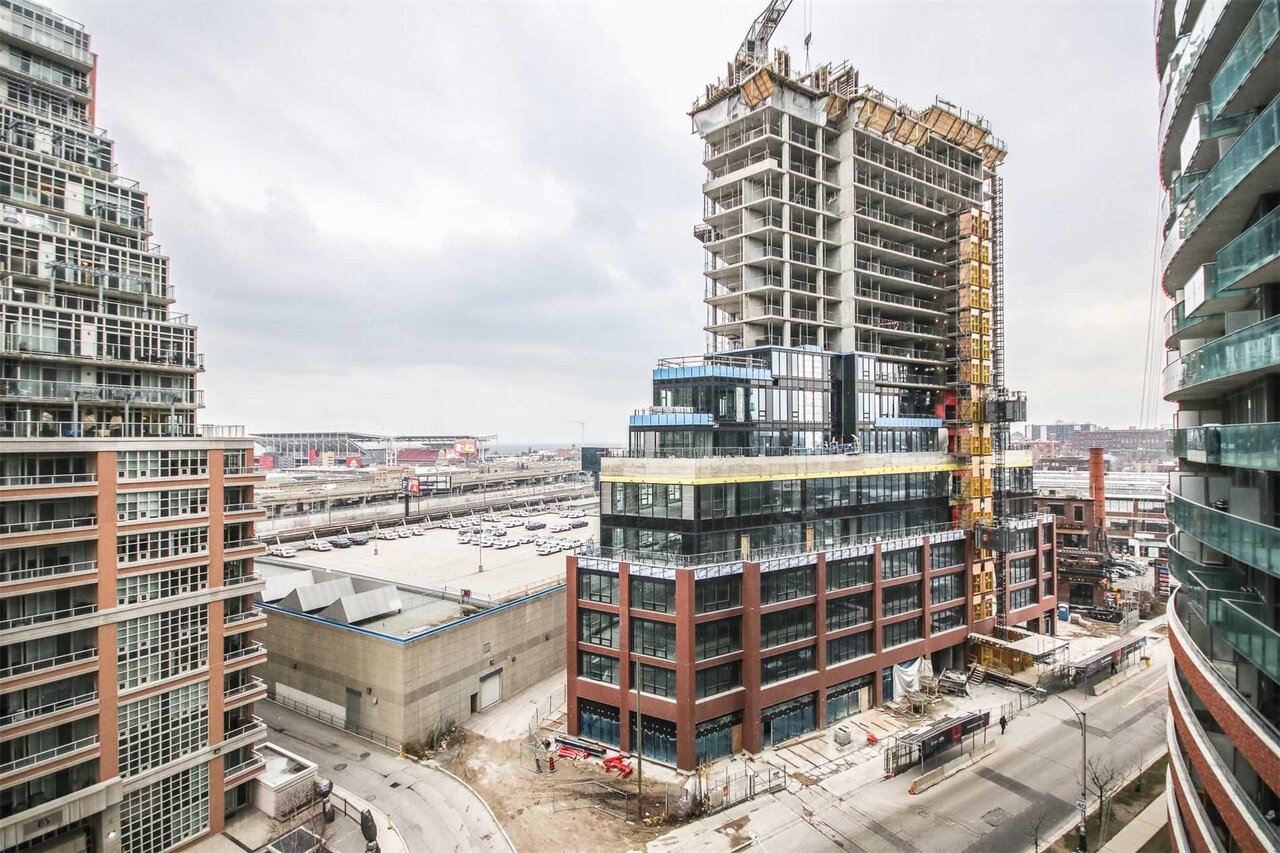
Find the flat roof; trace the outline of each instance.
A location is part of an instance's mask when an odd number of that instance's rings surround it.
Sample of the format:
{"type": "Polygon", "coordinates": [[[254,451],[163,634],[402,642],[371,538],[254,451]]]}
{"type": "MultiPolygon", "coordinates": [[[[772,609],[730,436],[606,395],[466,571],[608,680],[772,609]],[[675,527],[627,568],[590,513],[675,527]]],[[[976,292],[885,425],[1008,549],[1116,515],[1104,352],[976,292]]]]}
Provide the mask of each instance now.
{"type": "MultiPolygon", "coordinates": [[[[278,577],[288,572],[314,569],[378,580],[411,589],[436,590],[456,594],[461,590],[470,590],[470,596],[496,602],[516,597],[526,590],[545,585],[565,574],[567,551],[540,557],[531,543],[501,550],[457,543],[457,531],[436,527],[428,530],[421,536],[385,541],[371,539],[366,545],[324,552],[302,549],[301,543],[289,543],[298,549],[298,557],[289,559],[269,557],[255,559],[266,578],[278,577]]],[[[524,535],[560,538],[599,539],[599,517],[593,514],[583,518],[589,526],[560,533],[551,533],[547,528],[534,532],[518,528],[508,529],[508,537],[524,535]]],[[[556,513],[546,512],[520,521],[537,521],[549,525],[563,520],[556,513]]],[[[579,508],[595,510],[598,504],[592,501],[579,508]]]]}

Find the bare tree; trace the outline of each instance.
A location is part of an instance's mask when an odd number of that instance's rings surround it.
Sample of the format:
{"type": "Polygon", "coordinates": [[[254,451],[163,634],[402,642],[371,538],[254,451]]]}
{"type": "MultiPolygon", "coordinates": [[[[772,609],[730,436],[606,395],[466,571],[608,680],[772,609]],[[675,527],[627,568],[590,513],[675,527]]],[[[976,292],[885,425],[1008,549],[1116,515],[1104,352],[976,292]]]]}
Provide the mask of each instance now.
{"type": "Polygon", "coordinates": [[[1044,824],[1048,817],[1048,813],[1047,809],[1042,809],[1033,825],[1031,827],[1031,833],[1033,841],[1033,853],[1040,853],[1041,836],[1044,828],[1044,824]]]}
{"type": "Polygon", "coordinates": [[[1090,758],[1087,764],[1088,785],[1092,793],[1098,798],[1099,808],[1099,838],[1097,843],[1099,850],[1105,844],[1108,820],[1113,796],[1122,785],[1126,768],[1114,760],[1111,756],[1104,755],[1090,758]]]}

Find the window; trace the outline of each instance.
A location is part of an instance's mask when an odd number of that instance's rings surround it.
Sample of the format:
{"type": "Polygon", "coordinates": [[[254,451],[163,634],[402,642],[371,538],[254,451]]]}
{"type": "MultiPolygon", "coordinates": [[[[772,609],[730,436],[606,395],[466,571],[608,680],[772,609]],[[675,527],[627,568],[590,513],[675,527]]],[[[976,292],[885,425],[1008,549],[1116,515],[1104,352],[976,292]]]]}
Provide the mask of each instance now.
{"type": "Polygon", "coordinates": [[[1009,606],[1011,610],[1031,606],[1037,603],[1036,594],[1036,588],[1034,586],[1025,588],[1013,590],[1010,596],[1010,602],[1009,606]]]}
{"type": "Polygon", "coordinates": [[[1073,514],[1075,522],[1084,522],[1084,507],[1081,505],[1075,505],[1073,508],[1073,514]]]}
{"type": "Polygon", "coordinates": [[[888,648],[912,641],[920,639],[921,635],[922,621],[920,617],[914,618],[886,626],[882,629],[883,647],[888,648]]]}
{"type": "Polygon", "coordinates": [[[125,794],[120,807],[122,853],[149,853],[153,851],[171,849],[209,826],[209,770],[207,764],[201,764],[125,794]]]}
{"type": "Polygon", "coordinates": [[[616,605],[618,597],[618,576],[614,574],[580,570],[578,579],[579,599],[616,605]]]}
{"type": "Polygon", "coordinates": [[[871,618],[872,593],[868,592],[834,599],[828,599],[826,606],[826,623],[828,631],[834,631],[869,622],[871,618]]]}
{"type": "Polygon", "coordinates": [[[118,687],[125,689],[171,677],[208,665],[208,605],[177,609],[119,622],[117,629],[118,687]]]}
{"type": "Polygon", "coordinates": [[[841,589],[871,583],[873,555],[863,556],[827,562],[827,590],[841,589]]]}
{"type": "Polygon", "coordinates": [[[1035,549],[1037,547],[1036,528],[1013,530],[1012,543],[1011,551],[1023,551],[1035,549]]]}
{"type": "Polygon", "coordinates": [[[696,689],[696,698],[700,699],[723,693],[741,686],[741,661],[733,661],[727,663],[698,670],[695,675],[696,689]]]}
{"type": "Polygon", "coordinates": [[[717,611],[740,606],[741,574],[732,576],[699,580],[695,584],[695,596],[696,612],[700,613],[717,611]]]}
{"type": "Polygon", "coordinates": [[[814,607],[813,605],[761,614],[761,648],[768,648],[794,641],[814,635],[814,607]]]}
{"type": "Polygon", "coordinates": [[[641,680],[643,687],[642,692],[653,695],[665,697],[674,697],[676,693],[675,670],[655,666],[648,664],[636,663],[631,669],[631,687],[635,690],[637,681],[641,680]]]}
{"type": "Polygon", "coordinates": [[[579,641],[615,649],[619,648],[619,615],[586,609],[579,611],[579,641]]]}
{"type": "Polygon", "coordinates": [[[868,674],[827,688],[827,723],[831,724],[861,711],[864,706],[869,707],[871,699],[870,693],[874,675],[868,674]]]}
{"type": "Polygon", "coordinates": [[[1051,597],[1055,594],[1054,585],[1054,579],[1051,577],[1046,577],[1043,581],[1043,597],[1051,597]]]}
{"type": "Polygon", "coordinates": [[[117,550],[117,565],[122,565],[208,553],[208,526],[169,529],[136,534],[118,536],[116,540],[117,550]]]}
{"type": "Polygon", "coordinates": [[[208,681],[198,682],[120,706],[118,712],[119,754],[120,775],[126,778],[160,766],[181,756],[187,755],[208,745],[208,681]]]}
{"type": "Polygon", "coordinates": [[[964,541],[956,541],[935,543],[931,545],[930,553],[931,567],[937,568],[961,565],[964,561],[964,541]]]}
{"type": "Polygon", "coordinates": [[[809,596],[815,594],[815,569],[811,565],[762,573],[760,577],[761,593],[761,604],[769,604],[809,596]]]}
{"type": "Polygon", "coordinates": [[[965,625],[965,605],[960,605],[935,612],[931,616],[931,632],[936,633],[953,629],[965,625]]]}
{"type": "Polygon", "coordinates": [[[930,578],[930,599],[932,604],[937,604],[962,598],[965,596],[965,576],[962,572],[930,578]]]}
{"type": "Polygon", "coordinates": [[[761,659],[761,684],[765,685],[777,682],[815,669],[814,647],[810,646],[790,652],[761,659]]]}
{"type": "Polygon", "coordinates": [[[670,579],[662,579],[642,577],[631,577],[630,582],[630,607],[637,609],[666,613],[675,612],[675,581],[670,579]]]}
{"type": "Polygon", "coordinates": [[[169,478],[174,477],[202,477],[208,474],[208,460],[206,451],[186,450],[151,450],[147,451],[120,451],[117,455],[117,473],[120,480],[169,478]]]}
{"type": "Polygon", "coordinates": [[[585,678],[611,684],[618,684],[618,676],[619,662],[617,658],[586,652],[579,652],[579,675],[585,678]]]}
{"type": "Polygon", "coordinates": [[[117,579],[117,603],[122,605],[164,598],[208,588],[208,565],[201,565],[158,572],[128,575],[117,579]]]}
{"type": "Polygon", "coordinates": [[[198,488],[196,489],[176,489],[161,491],[130,491],[118,492],[116,502],[117,520],[123,522],[145,519],[157,519],[208,514],[208,488],[198,488]]]}
{"type": "Polygon", "coordinates": [[[618,708],[579,698],[578,703],[579,727],[580,736],[602,743],[617,746],[620,742],[620,713],[618,708]]]}
{"type": "Polygon", "coordinates": [[[870,630],[831,640],[827,643],[827,662],[828,666],[867,655],[872,653],[870,630]]]}
{"type": "Polygon", "coordinates": [[[1026,582],[1037,578],[1036,556],[1013,558],[1009,563],[1009,574],[1008,581],[1010,585],[1026,582]]]}
{"type": "Polygon", "coordinates": [[[641,619],[631,619],[631,648],[635,653],[668,659],[675,659],[675,624],[641,619]]]}
{"type": "Polygon", "coordinates": [[[701,764],[731,754],[733,750],[733,729],[741,725],[743,717],[740,710],[696,724],[695,730],[697,763],[701,764]]]}
{"type": "Polygon", "coordinates": [[[729,618],[697,624],[695,630],[696,658],[702,660],[741,650],[740,617],[729,618]]]}
{"type": "Polygon", "coordinates": [[[895,579],[920,572],[920,556],[921,552],[919,548],[908,549],[888,552],[882,554],[882,564],[881,573],[882,579],[895,579]]]}
{"type": "Polygon", "coordinates": [[[902,614],[921,607],[921,585],[916,582],[887,588],[882,591],[882,616],[886,617],[902,614]]]}

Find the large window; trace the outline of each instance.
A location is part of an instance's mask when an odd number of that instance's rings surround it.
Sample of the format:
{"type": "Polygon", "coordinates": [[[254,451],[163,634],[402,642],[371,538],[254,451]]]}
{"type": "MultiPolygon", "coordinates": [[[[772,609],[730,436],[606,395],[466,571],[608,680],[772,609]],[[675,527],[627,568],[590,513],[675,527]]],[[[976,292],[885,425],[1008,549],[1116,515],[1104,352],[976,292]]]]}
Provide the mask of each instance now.
{"type": "Polygon", "coordinates": [[[161,850],[170,850],[209,827],[209,770],[206,764],[200,764],[187,770],[180,771],[150,785],[125,793],[120,808],[122,853],[150,853],[161,850]]]}
{"type": "Polygon", "coordinates": [[[127,575],[117,579],[117,603],[121,605],[164,598],[205,589],[208,587],[208,565],[201,565],[157,572],[127,575]]]}
{"type": "Polygon", "coordinates": [[[675,670],[646,664],[637,663],[631,667],[631,688],[636,689],[638,682],[642,684],[642,693],[665,697],[676,697],[676,675],[675,670]]]}
{"type": "Polygon", "coordinates": [[[586,652],[579,652],[579,676],[593,680],[613,684],[618,684],[619,663],[618,658],[586,652]]]}
{"type": "Polygon", "coordinates": [[[831,640],[827,643],[827,665],[829,666],[859,657],[872,654],[871,631],[863,631],[863,632],[831,640]]]}
{"type": "Polygon", "coordinates": [[[631,619],[631,649],[635,653],[668,659],[675,659],[675,624],[641,619],[631,619]]]}
{"type": "Polygon", "coordinates": [[[118,708],[119,761],[120,775],[126,778],[160,766],[176,758],[199,750],[208,744],[208,681],[200,681],[176,689],[122,705],[118,708]]]}
{"type": "Polygon", "coordinates": [[[921,607],[921,583],[909,583],[897,586],[885,588],[882,592],[882,616],[886,617],[905,613],[921,607]]]}
{"type": "Polygon", "coordinates": [[[615,649],[619,648],[619,627],[620,615],[584,609],[579,611],[579,641],[615,649]]]}
{"type": "Polygon", "coordinates": [[[671,579],[662,579],[633,576],[630,580],[630,607],[637,609],[666,613],[675,612],[675,581],[671,579]]]}
{"type": "Polygon", "coordinates": [[[761,648],[769,648],[813,636],[815,631],[814,606],[810,605],[804,607],[794,608],[761,614],[761,648]]]}
{"type": "Polygon", "coordinates": [[[171,677],[207,666],[209,654],[208,641],[208,605],[199,606],[166,611],[120,622],[117,627],[117,669],[118,687],[125,689],[171,677]]]}
{"type": "Polygon", "coordinates": [[[680,519],[683,514],[683,487],[678,485],[635,483],[613,483],[611,507],[613,514],[633,516],[680,519]]]}
{"type": "Polygon", "coordinates": [[[1037,578],[1036,556],[1028,556],[1013,559],[1009,561],[1008,582],[1011,585],[1026,582],[1037,578]]]}
{"type": "Polygon", "coordinates": [[[580,599],[602,603],[614,604],[618,603],[618,576],[614,574],[584,570],[580,570],[578,579],[579,595],[580,599]]]}
{"type": "Polygon", "coordinates": [[[117,520],[123,522],[145,519],[157,519],[189,516],[204,515],[208,513],[208,488],[196,488],[194,489],[174,489],[168,490],[126,491],[118,492],[116,500],[117,520]]]}
{"type": "Polygon", "coordinates": [[[815,594],[815,569],[810,565],[793,568],[760,573],[761,604],[769,604],[809,596],[815,594]]]}
{"type": "Polygon", "coordinates": [[[871,583],[873,579],[873,555],[862,556],[832,561],[827,562],[827,590],[841,589],[871,583]]]}
{"type": "Polygon", "coordinates": [[[827,690],[827,724],[831,724],[857,713],[870,706],[872,685],[874,678],[872,673],[831,686],[827,690]]]}
{"type": "Polygon", "coordinates": [[[742,711],[735,711],[728,714],[699,723],[695,726],[696,746],[696,757],[699,764],[730,755],[733,750],[733,728],[742,724],[742,711]]]}
{"type": "Polygon", "coordinates": [[[580,736],[602,743],[616,746],[620,744],[620,714],[618,708],[583,699],[578,699],[579,730],[580,736]]]}
{"type": "Polygon", "coordinates": [[[696,658],[702,660],[741,650],[741,617],[728,618],[697,624],[695,630],[696,658]]]}
{"type": "Polygon", "coordinates": [[[918,617],[883,627],[883,648],[888,648],[916,640],[921,638],[922,619],[918,617]]]}
{"type": "Polygon", "coordinates": [[[920,572],[920,564],[921,550],[917,548],[901,550],[882,553],[882,566],[881,573],[882,579],[893,579],[903,577],[920,572]]]}
{"type": "Polygon", "coordinates": [[[1010,609],[1016,609],[1031,606],[1037,603],[1036,593],[1038,589],[1034,586],[1013,590],[1010,596],[1010,609]]]}
{"type": "Polygon", "coordinates": [[[122,565],[208,553],[208,526],[167,529],[136,534],[118,536],[116,540],[117,548],[117,565],[122,565]]]}
{"type": "Polygon", "coordinates": [[[931,616],[931,632],[936,633],[956,628],[965,624],[965,605],[960,605],[935,612],[931,616]]]}
{"type": "Polygon", "coordinates": [[[933,543],[930,549],[931,567],[938,568],[960,565],[964,562],[964,542],[958,539],[957,541],[933,543]]]}
{"type": "Polygon", "coordinates": [[[815,670],[815,659],[814,648],[811,646],[790,652],[761,659],[761,684],[765,685],[773,683],[815,670]]]}
{"type": "Polygon", "coordinates": [[[932,605],[963,598],[965,594],[965,576],[962,572],[930,578],[930,597],[932,605]]]}
{"type": "Polygon", "coordinates": [[[700,613],[717,611],[740,606],[742,575],[732,575],[725,577],[696,580],[695,587],[696,612],[700,613]]]}
{"type": "Polygon", "coordinates": [[[828,631],[834,631],[869,622],[871,618],[872,593],[868,592],[832,599],[828,599],[826,603],[826,623],[828,631]]]}
{"type": "Polygon", "coordinates": [[[697,671],[695,676],[696,686],[696,697],[700,699],[726,692],[741,686],[741,661],[733,661],[727,663],[703,669],[697,671]]]}
{"type": "Polygon", "coordinates": [[[123,480],[205,476],[208,470],[207,452],[194,450],[146,450],[142,451],[120,451],[117,455],[117,471],[119,479],[123,480]]]}

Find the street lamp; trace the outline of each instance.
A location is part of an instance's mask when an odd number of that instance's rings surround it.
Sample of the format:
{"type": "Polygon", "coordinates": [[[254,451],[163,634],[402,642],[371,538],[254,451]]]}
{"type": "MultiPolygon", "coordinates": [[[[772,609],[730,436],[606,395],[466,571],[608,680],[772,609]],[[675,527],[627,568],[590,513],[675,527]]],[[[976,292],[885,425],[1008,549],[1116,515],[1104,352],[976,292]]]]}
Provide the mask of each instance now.
{"type": "MultiPolygon", "coordinates": [[[[1082,740],[1081,787],[1081,797],[1078,803],[1080,814],[1078,849],[1079,853],[1087,853],[1087,829],[1086,825],[1088,792],[1087,783],[1087,713],[1077,707],[1062,695],[1053,694],[1067,705],[1076,716],[1080,725],[1082,740]]],[[[1040,688],[1041,693],[1046,692],[1040,688]]]]}

